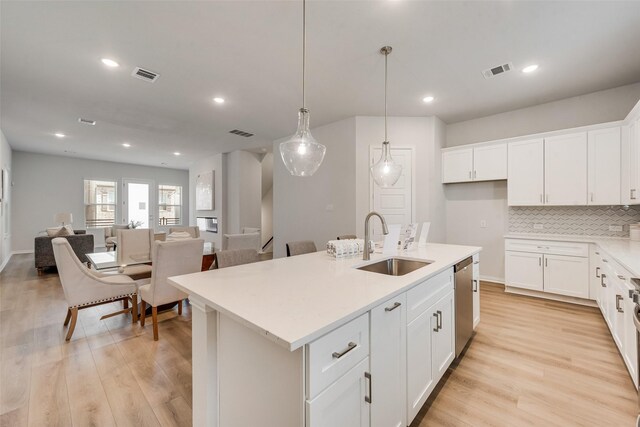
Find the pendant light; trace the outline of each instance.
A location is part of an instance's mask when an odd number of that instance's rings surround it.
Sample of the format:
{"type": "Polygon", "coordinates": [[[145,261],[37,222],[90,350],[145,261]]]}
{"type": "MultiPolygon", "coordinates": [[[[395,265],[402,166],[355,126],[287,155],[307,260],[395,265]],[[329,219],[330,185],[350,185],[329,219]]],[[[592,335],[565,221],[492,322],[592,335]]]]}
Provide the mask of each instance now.
{"type": "Polygon", "coordinates": [[[304,177],[313,175],[317,170],[321,164],[324,158],[326,150],[325,146],[317,142],[311,134],[309,127],[309,111],[305,106],[305,77],[306,55],[306,0],[303,0],[303,34],[302,43],[303,47],[302,70],[302,107],[298,112],[298,125],[296,133],[288,140],[280,144],[280,153],[283,161],[287,169],[291,175],[304,177]]]}
{"type": "Polygon", "coordinates": [[[385,82],[384,91],[385,95],[384,122],[384,140],[382,146],[382,154],[380,160],[370,168],[371,174],[374,180],[378,186],[385,188],[393,186],[398,180],[402,171],[402,166],[391,158],[390,145],[387,135],[387,59],[392,50],[391,46],[385,46],[380,49],[380,53],[385,55],[385,82]]]}

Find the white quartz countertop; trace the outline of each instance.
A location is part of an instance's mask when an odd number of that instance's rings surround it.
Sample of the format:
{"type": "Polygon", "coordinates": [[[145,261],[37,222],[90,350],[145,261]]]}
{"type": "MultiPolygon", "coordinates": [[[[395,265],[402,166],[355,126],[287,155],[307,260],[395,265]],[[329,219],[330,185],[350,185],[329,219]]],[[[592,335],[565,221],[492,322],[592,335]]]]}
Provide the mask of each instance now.
{"type": "Polygon", "coordinates": [[[355,267],[388,258],[393,255],[371,254],[371,261],[364,261],[360,258],[336,259],[323,252],[313,253],[169,278],[169,282],[190,295],[194,299],[228,316],[292,351],[310,342],[394,296],[401,293],[458,262],[481,251],[481,247],[437,244],[429,244],[424,248],[398,252],[397,256],[404,258],[433,261],[433,263],[405,275],[396,277],[359,270],[355,267]]]}
{"type": "Polygon", "coordinates": [[[605,252],[636,277],[640,278],[640,241],[633,241],[628,238],[602,237],[594,236],[582,236],[524,233],[510,233],[503,237],[507,238],[558,241],[592,243],[596,244],[605,252]]]}

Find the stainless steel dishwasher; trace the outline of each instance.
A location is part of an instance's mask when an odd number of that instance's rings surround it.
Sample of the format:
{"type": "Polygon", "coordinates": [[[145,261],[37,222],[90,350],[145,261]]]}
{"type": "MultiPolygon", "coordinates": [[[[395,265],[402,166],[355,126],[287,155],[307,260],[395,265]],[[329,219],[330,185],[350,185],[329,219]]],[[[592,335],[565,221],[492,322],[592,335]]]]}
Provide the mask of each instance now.
{"type": "Polygon", "coordinates": [[[455,343],[455,350],[456,358],[459,357],[473,333],[473,273],[472,258],[470,257],[454,265],[455,310],[455,334],[456,338],[455,343]]]}

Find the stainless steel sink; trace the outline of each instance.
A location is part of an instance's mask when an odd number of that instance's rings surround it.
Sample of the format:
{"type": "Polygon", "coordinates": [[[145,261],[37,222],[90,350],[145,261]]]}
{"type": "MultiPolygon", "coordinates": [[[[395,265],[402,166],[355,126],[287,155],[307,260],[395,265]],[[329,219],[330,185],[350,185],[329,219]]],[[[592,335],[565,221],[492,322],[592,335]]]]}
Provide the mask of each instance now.
{"type": "Polygon", "coordinates": [[[397,258],[391,258],[380,261],[359,267],[357,269],[386,275],[397,276],[402,276],[432,263],[428,261],[420,261],[397,258]]]}

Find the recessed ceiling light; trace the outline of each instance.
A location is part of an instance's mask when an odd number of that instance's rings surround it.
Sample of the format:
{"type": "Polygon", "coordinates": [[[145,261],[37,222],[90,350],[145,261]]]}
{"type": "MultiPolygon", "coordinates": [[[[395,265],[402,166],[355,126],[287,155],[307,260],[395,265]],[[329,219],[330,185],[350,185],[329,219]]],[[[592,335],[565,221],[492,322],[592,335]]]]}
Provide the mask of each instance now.
{"type": "Polygon", "coordinates": [[[179,152],[174,152],[173,154],[176,156],[180,156],[182,154],[179,152]]]}
{"type": "Polygon", "coordinates": [[[119,66],[119,63],[111,59],[107,58],[102,58],[101,61],[103,64],[109,67],[114,68],[119,66]]]}
{"type": "Polygon", "coordinates": [[[58,138],[64,138],[66,135],[62,133],[55,133],[54,135],[58,138]]]}
{"type": "Polygon", "coordinates": [[[525,73],[530,73],[538,69],[538,65],[536,64],[532,64],[534,65],[530,65],[522,69],[522,72],[525,73]]]}
{"type": "Polygon", "coordinates": [[[220,97],[217,97],[213,98],[213,100],[215,103],[222,104],[225,102],[225,99],[220,97]]]}
{"type": "Polygon", "coordinates": [[[422,101],[425,103],[429,103],[433,101],[434,101],[435,98],[432,96],[427,96],[422,99],[422,101]]]}
{"type": "Polygon", "coordinates": [[[131,146],[131,144],[124,142],[126,143],[122,143],[122,146],[126,148],[132,147],[131,146]]]}

